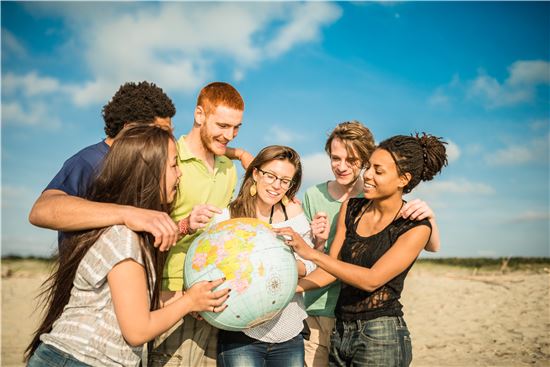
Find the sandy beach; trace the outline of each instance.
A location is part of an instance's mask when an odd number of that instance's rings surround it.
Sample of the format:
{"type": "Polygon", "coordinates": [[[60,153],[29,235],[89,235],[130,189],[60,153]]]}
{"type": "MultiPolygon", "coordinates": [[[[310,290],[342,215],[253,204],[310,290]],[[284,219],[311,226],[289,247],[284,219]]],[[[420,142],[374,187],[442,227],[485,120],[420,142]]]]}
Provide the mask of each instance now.
{"type": "MultiPolygon", "coordinates": [[[[416,264],[407,279],[403,299],[405,318],[411,331],[413,342],[413,366],[550,366],[550,275],[547,268],[535,271],[493,272],[478,272],[464,268],[427,264],[416,264]]],[[[47,275],[44,266],[22,270],[21,266],[4,264],[2,270],[2,327],[1,366],[22,366],[23,351],[38,321],[40,312],[34,299],[39,286],[47,275]]]]}

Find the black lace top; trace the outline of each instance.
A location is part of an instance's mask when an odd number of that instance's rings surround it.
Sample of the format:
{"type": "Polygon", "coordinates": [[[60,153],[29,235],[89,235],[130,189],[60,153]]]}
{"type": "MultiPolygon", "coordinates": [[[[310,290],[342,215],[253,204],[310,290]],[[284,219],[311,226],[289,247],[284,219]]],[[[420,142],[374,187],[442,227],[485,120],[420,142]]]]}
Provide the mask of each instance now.
{"type": "MultiPolygon", "coordinates": [[[[370,268],[385,254],[402,234],[419,225],[428,225],[431,229],[431,224],[427,219],[416,221],[400,218],[396,219],[380,232],[368,237],[363,237],[357,234],[356,229],[359,221],[369,200],[362,198],[354,198],[349,200],[345,219],[346,235],[340,254],[340,259],[345,262],[370,268]]],[[[403,316],[402,306],[399,301],[406,276],[414,262],[408,268],[381,287],[372,292],[362,290],[342,282],[342,286],[335,310],[336,318],[346,321],[357,320],[371,320],[383,316],[403,316]]]]}

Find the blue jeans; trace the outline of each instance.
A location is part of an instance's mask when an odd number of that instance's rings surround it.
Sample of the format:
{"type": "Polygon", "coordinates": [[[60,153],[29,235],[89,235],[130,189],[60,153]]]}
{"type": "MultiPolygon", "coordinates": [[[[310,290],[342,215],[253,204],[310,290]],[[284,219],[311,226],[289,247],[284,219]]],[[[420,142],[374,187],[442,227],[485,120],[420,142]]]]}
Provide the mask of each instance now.
{"type": "Polygon", "coordinates": [[[412,359],[412,348],[410,334],[406,324],[402,317],[384,317],[366,321],[358,320],[345,322],[338,319],[331,335],[329,362],[329,366],[400,367],[408,367],[412,359]]]}
{"type": "Polygon", "coordinates": [[[280,343],[268,343],[256,340],[251,343],[218,343],[217,367],[304,367],[304,343],[302,333],[290,340],[280,343]]]}
{"type": "Polygon", "coordinates": [[[56,366],[71,367],[89,367],[89,365],[82,362],[78,360],[71,355],[60,350],[50,345],[43,343],[42,342],[35,351],[28,362],[27,367],[52,367],[56,366]]]}

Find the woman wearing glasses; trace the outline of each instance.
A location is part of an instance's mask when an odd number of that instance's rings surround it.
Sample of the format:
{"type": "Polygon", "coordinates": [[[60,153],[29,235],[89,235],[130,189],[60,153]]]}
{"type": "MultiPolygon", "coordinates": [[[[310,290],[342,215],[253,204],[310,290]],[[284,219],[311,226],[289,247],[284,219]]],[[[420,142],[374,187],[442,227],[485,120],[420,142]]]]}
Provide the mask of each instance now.
{"type": "MultiPolygon", "coordinates": [[[[244,217],[256,218],[271,224],[275,227],[290,227],[303,238],[312,248],[309,223],[300,205],[291,201],[300,187],[302,171],[299,155],[293,149],[283,146],[268,146],[260,151],[247,169],[238,196],[221,214],[216,216],[213,221],[218,222],[231,218],[244,217]]],[[[288,305],[279,314],[269,321],[241,332],[219,331],[217,362],[218,366],[283,366],[287,367],[304,366],[304,346],[303,339],[304,321],[307,317],[301,293],[297,293],[288,305]]],[[[295,255],[299,277],[307,275],[315,268],[314,264],[295,255]]]]}

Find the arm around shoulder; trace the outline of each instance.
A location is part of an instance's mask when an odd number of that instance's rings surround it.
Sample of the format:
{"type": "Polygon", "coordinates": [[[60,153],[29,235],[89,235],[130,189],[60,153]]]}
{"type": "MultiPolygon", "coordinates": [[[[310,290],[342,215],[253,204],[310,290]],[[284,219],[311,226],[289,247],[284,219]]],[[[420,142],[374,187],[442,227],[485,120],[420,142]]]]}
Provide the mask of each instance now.
{"type": "Polygon", "coordinates": [[[34,225],[60,231],[75,231],[106,227],[119,224],[123,224],[135,231],[144,231],[152,234],[155,238],[155,246],[159,246],[161,250],[167,250],[176,243],[178,235],[178,228],[167,213],[117,204],[96,202],[70,195],[60,190],[49,189],[43,192],[34,205],[29,216],[29,221],[34,225]]]}

